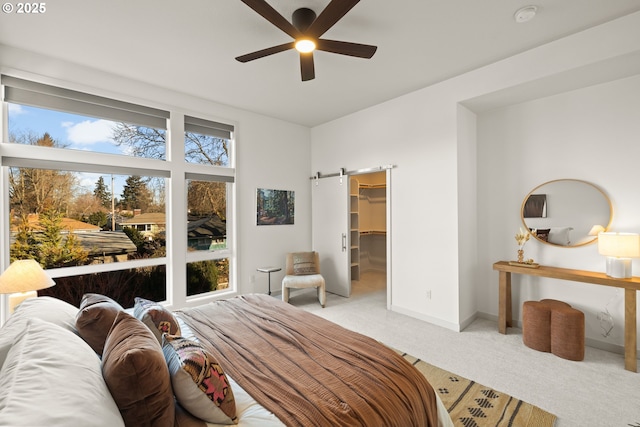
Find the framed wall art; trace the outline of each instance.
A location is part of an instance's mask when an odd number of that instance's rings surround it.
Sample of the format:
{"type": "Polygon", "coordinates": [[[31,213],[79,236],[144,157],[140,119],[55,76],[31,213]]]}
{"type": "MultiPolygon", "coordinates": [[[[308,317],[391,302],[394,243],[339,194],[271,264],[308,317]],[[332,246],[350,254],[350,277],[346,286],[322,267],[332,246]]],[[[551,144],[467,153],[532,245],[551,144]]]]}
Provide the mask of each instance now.
{"type": "Polygon", "coordinates": [[[289,225],[294,224],[294,218],[295,196],[294,191],[257,188],[257,194],[256,213],[257,225],[289,225]]]}

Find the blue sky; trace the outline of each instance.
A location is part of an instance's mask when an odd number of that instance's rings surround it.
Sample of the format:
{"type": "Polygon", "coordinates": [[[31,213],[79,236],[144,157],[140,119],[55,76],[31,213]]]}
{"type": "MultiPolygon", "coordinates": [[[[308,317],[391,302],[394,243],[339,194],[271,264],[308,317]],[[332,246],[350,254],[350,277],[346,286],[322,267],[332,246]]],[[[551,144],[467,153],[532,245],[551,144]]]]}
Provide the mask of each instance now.
{"type": "Polygon", "coordinates": [[[111,138],[112,129],[116,122],[73,114],[14,104],[9,104],[9,132],[17,135],[24,132],[33,132],[39,136],[47,132],[58,142],[68,146],[68,148],[98,152],[120,154],[125,154],[123,147],[117,147],[111,138]]]}
{"type": "MultiPolygon", "coordinates": [[[[54,140],[70,149],[116,154],[126,154],[126,147],[117,147],[111,137],[113,128],[116,124],[111,121],[62,112],[49,110],[9,103],[9,133],[16,136],[23,134],[34,134],[39,137],[48,132],[54,140]]],[[[78,173],[80,184],[89,191],[93,191],[100,174],[78,173]]],[[[115,192],[116,197],[120,197],[126,176],[116,175],[115,192]]],[[[102,175],[107,186],[111,185],[111,175],[102,175]]]]}

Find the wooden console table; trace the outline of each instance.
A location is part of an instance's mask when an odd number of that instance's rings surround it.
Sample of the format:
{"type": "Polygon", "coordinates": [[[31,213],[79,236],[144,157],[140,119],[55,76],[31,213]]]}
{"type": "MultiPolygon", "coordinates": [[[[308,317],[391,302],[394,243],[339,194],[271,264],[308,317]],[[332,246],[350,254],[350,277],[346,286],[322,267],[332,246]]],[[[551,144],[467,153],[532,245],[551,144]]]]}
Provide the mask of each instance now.
{"type": "Polygon", "coordinates": [[[625,289],[625,324],[624,329],[625,345],[625,369],[637,373],[637,357],[636,292],[640,290],[640,277],[635,276],[627,279],[622,279],[610,277],[603,273],[589,271],[540,266],[539,268],[532,268],[514,265],[510,265],[508,261],[501,261],[493,264],[493,269],[499,271],[499,332],[506,335],[507,327],[512,326],[511,273],[594,284],[625,289]]]}

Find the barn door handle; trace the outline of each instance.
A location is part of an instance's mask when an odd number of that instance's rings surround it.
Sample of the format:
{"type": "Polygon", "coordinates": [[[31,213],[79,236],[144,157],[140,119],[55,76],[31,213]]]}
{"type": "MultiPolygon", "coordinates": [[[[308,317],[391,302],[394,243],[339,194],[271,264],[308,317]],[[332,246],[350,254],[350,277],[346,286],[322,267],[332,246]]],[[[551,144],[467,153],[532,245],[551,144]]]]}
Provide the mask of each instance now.
{"type": "Polygon", "coordinates": [[[342,233],[342,252],[346,252],[347,237],[346,233],[342,233]]]}

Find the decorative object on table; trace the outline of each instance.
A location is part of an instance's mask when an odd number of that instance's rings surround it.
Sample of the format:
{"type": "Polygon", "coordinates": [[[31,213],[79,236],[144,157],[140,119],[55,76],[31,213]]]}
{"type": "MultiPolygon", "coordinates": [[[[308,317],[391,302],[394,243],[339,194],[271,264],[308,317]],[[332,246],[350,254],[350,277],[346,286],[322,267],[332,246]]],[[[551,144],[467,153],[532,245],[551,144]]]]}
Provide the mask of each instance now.
{"type": "Polygon", "coordinates": [[[518,257],[517,261],[510,261],[510,265],[518,265],[533,268],[540,266],[532,259],[524,260],[524,253],[523,249],[526,242],[530,239],[531,233],[527,230],[520,228],[518,233],[516,233],[515,238],[519,247],[518,252],[518,257]]]}
{"type": "Polygon", "coordinates": [[[270,276],[272,272],[276,272],[281,270],[281,267],[260,267],[256,269],[258,270],[257,271],[265,273],[268,273],[268,295],[271,295],[271,285],[270,276]]]}
{"type": "Polygon", "coordinates": [[[611,277],[618,278],[628,278],[632,277],[632,262],[631,258],[636,258],[640,257],[640,234],[634,233],[603,232],[598,234],[598,250],[599,254],[606,256],[606,274],[611,277]]]}
{"type": "Polygon", "coordinates": [[[256,202],[257,225],[289,225],[294,223],[295,192],[293,191],[266,189],[257,188],[257,204],[256,202]]]}
{"type": "Polygon", "coordinates": [[[42,268],[38,262],[32,259],[25,260],[17,260],[11,263],[9,267],[4,271],[0,277],[0,293],[9,294],[9,312],[12,313],[17,306],[23,301],[28,298],[37,297],[37,291],[51,287],[55,285],[55,283],[42,268]]]}

